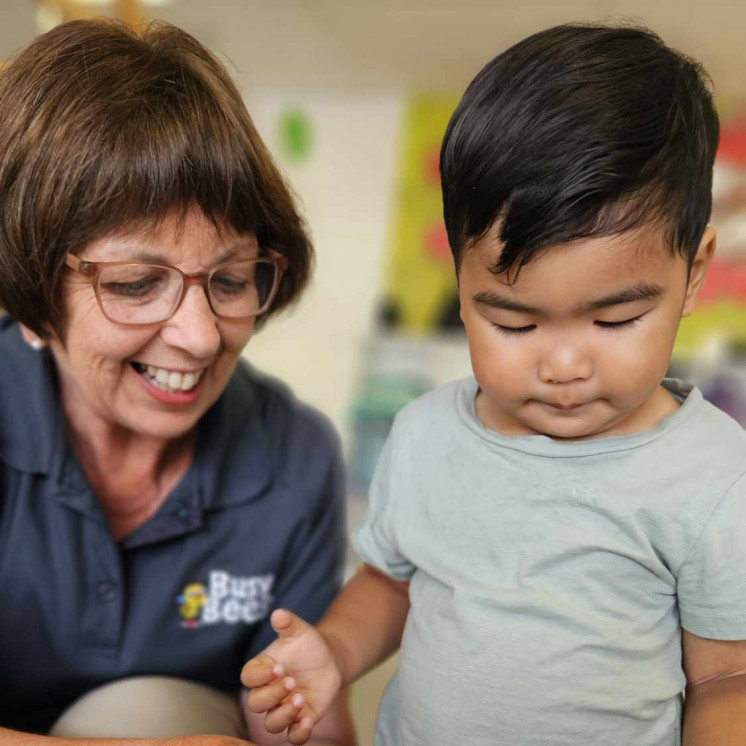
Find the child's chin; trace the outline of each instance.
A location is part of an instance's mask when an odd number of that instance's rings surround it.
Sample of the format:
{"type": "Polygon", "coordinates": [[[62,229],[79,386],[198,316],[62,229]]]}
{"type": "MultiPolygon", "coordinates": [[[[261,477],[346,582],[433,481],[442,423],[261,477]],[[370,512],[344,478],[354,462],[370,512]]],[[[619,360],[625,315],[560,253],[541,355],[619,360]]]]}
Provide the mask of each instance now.
{"type": "Polygon", "coordinates": [[[577,421],[567,420],[559,423],[553,422],[536,423],[534,429],[538,432],[550,437],[557,439],[577,440],[580,439],[591,438],[601,434],[602,426],[594,426],[586,421],[577,421]]]}

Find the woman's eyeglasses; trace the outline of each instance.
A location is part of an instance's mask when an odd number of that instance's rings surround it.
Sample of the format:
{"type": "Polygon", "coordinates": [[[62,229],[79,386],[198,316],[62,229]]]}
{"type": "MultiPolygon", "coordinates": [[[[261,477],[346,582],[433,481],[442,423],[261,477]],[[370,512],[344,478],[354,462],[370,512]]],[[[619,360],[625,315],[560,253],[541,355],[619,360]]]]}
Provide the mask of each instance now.
{"type": "Polygon", "coordinates": [[[247,319],[261,315],[268,310],[276,294],[281,277],[287,266],[287,259],[274,251],[267,256],[255,259],[229,262],[218,266],[208,273],[189,275],[170,265],[158,265],[133,262],[93,262],[82,260],[70,253],[66,256],[66,265],[89,279],[93,286],[100,309],[106,318],[115,323],[130,325],[151,325],[169,320],[178,309],[190,285],[200,284],[205,289],[210,307],[216,316],[228,319],[247,319]]]}

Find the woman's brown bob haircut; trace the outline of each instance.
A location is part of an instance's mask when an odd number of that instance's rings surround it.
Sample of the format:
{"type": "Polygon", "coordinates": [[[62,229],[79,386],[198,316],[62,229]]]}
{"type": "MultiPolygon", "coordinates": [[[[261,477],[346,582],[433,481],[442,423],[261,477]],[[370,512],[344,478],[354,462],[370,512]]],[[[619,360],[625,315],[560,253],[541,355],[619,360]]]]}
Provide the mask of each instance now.
{"type": "Polygon", "coordinates": [[[297,297],[308,279],[314,252],[293,199],[253,125],[239,93],[221,63],[190,35],[166,23],[151,23],[139,33],[114,20],[68,22],[38,38],[0,72],[0,304],[14,318],[44,337],[52,331],[64,338],[65,312],[60,289],[66,253],[79,251],[93,240],[116,233],[151,229],[174,212],[182,217],[195,205],[217,226],[255,234],[262,249],[274,249],[288,258],[288,267],[271,310],[275,313],[297,297]]]}

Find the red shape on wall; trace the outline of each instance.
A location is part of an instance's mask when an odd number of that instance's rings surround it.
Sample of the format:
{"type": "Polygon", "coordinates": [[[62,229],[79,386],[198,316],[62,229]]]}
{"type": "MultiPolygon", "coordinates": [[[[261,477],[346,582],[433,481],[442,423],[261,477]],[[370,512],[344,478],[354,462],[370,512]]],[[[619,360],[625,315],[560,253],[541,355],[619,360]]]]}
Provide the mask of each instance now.
{"type": "Polygon", "coordinates": [[[426,230],[424,242],[428,256],[435,261],[442,263],[451,261],[451,251],[445,226],[442,219],[430,225],[426,230]]]}
{"type": "Polygon", "coordinates": [[[714,260],[711,265],[706,279],[699,295],[699,301],[703,303],[709,303],[728,299],[746,302],[746,261],[720,261],[714,260]]]}
{"type": "Polygon", "coordinates": [[[718,157],[724,161],[732,164],[746,167],[746,111],[723,127],[721,131],[720,142],[718,150],[718,157]]]}

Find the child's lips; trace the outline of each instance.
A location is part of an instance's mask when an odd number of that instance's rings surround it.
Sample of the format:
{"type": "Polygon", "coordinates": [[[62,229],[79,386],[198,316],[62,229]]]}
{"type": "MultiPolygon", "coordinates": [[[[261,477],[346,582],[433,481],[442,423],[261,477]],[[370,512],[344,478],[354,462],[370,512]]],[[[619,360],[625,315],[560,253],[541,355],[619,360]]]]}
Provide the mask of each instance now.
{"type": "Polygon", "coordinates": [[[568,411],[580,408],[589,402],[544,402],[548,405],[555,409],[558,409],[564,411],[568,411]]]}

